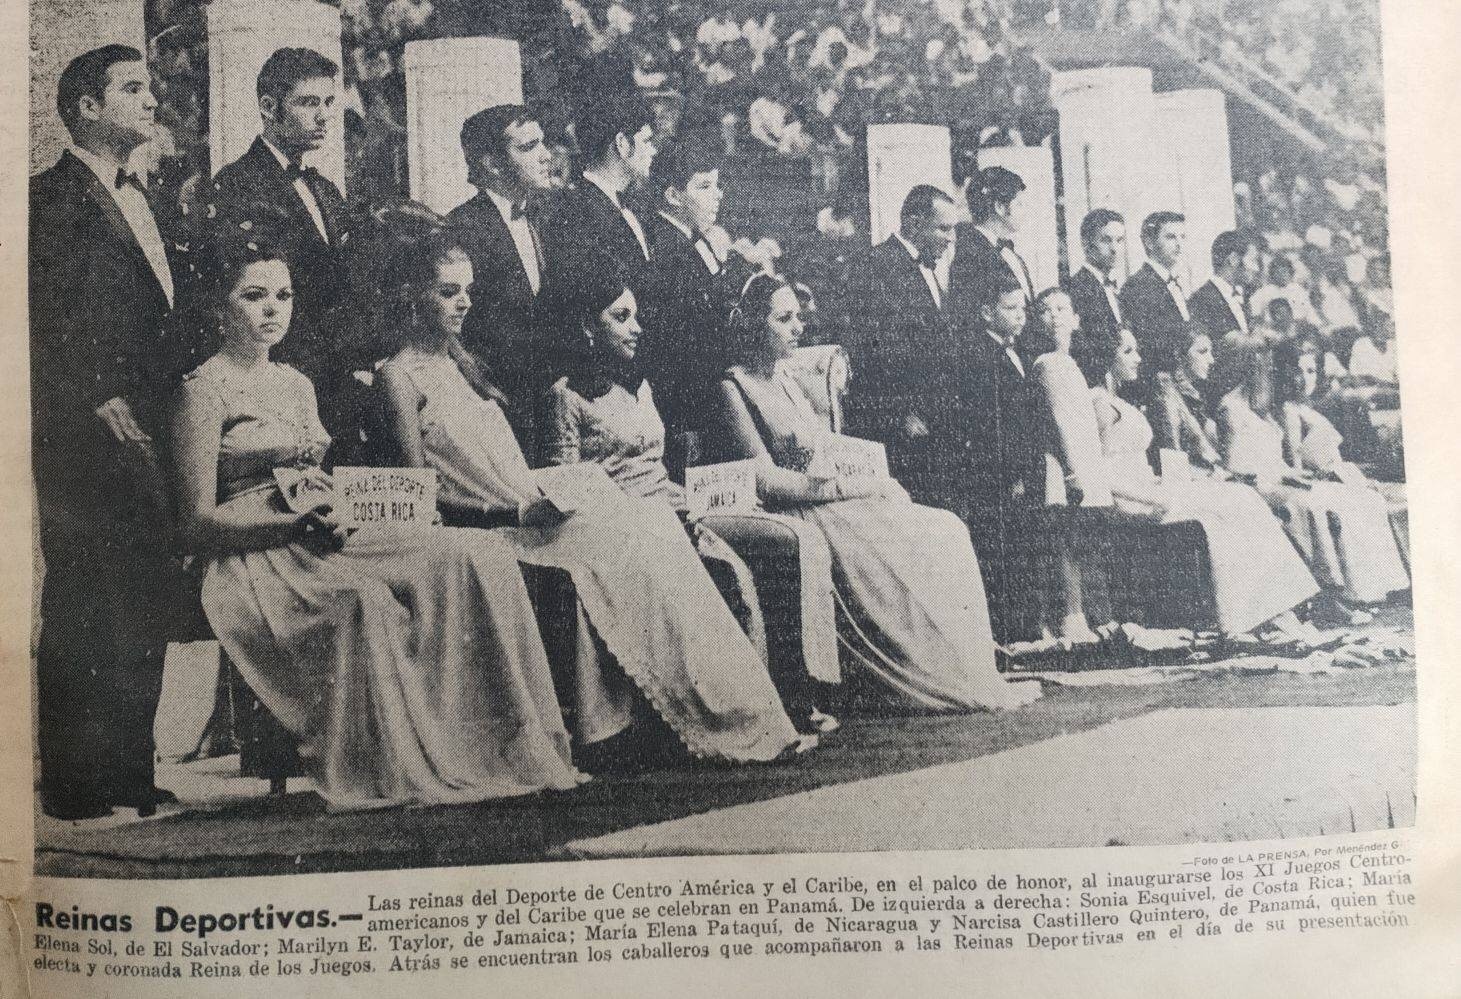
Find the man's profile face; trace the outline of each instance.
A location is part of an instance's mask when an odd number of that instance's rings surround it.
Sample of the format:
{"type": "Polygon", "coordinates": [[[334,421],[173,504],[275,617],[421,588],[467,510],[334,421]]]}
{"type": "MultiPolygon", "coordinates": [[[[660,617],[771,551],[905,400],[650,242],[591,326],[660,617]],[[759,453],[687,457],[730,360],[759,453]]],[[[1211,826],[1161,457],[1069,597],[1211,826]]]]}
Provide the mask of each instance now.
{"type": "Polygon", "coordinates": [[[546,142],[543,131],[538,122],[529,120],[508,126],[504,134],[507,153],[507,169],[508,179],[523,195],[550,190],[553,185],[553,154],[546,142]]]}
{"type": "Polygon", "coordinates": [[[653,159],[658,149],[654,142],[652,125],[645,125],[636,132],[631,140],[627,140],[627,147],[622,142],[620,150],[635,182],[642,183],[648,179],[653,159]]]}
{"type": "Polygon", "coordinates": [[[1111,272],[1124,252],[1125,236],[1125,226],[1122,222],[1112,221],[1103,226],[1095,235],[1091,243],[1085,247],[1088,261],[1097,269],[1104,272],[1111,272]]]}
{"type": "Polygon", "coordinates": [[[152,91],[152,81],[145,63],[140,61],[118,62],[108,67],[106,85],[99,101],[91,100],[89,106],[83,102],[83,115],[93,120],[97,130],[115,141],[118,145],[135,148],[154,136],[157,101],[152,91]]]}
{"type": "Polygon", "coordinates": [[[1156,233],[1147,243],[1148,254],[1161,266],[1170,269],[1181,259],[1186,237],[1185,222],[1167,222],[1160,227],[1156,233]]]}
{"type": "Polygon", "coordinates": [[[935,199],[929,214],[915,221],[910,232],[904,236],[916,249],[922,262],[931,265],[955,244],[957,227],[959,220],[957,211],[952,201],[943,199],[935,199]]]}
{"type": "Polygon", "coordinates": [[[323,146],[329,135],[329,129],[335,115],[336,85],[332,77],[317,77],[299,81],[285,94],[276,107],[269,97],[261,98],[261,110],[266,120],[274,123],[273,140],[284,152],[298,154],[317,150],[323,146]]]}

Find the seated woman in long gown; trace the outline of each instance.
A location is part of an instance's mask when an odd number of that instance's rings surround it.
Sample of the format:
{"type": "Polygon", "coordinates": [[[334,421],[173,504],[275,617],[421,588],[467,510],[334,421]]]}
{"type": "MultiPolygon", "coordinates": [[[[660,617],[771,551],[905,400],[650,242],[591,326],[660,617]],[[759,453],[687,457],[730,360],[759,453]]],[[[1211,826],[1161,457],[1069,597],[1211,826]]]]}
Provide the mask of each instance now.
{"type": "Polygon", "coordinates": [[[1117,394],[1118,388],[1139,378],[1141,359],[1135,337],[1129,330],[1121,329],[1108,333],[1093,333],[1081,339],[1078,360],[1090,384],[1112,493],[1118,512],[1163,524],[1195,520],[1203,532],[1217,627],[1227,635],[1243,634],[1267,622],[1285,636],[1306,639],[1313,635],[1300,625],[1292,610],[1316,594],[1319,588],[1261,496],[1243,484],[1195,478],[1186,482],[1163,481],[1154,474],[1148,456],[1154,433],[1144,414],[1117,394]]]}
{"type": "Polygon", "coordinates": [[[269,360],[269,350],[287,334],[293,309],[289,269],[281,258],[251,245],[221,248],[214,292],[223,345],[182,384],[172,429],[177,492],[184,535],[207,564],[201,602],[218,640],[263,703],[300,742],[303,762],[331,809],[393,804],[471,801],[573,787],[584,778],[574,768],[544,648],[514,554],[503,540],[481,532],[426,527],[406,534],[386,528],[362,528],[346,537],[326,500],[299,514],[286,503],[274,471],[291,469],[328,490],[328,480],[317,464],[330,443],[318,417],[314,389],[304,374],[269,360]]]}
{"type": "Polygon", "coordinates": [[[1059,509],[1062,515],[1051,520],[1060,533],[1058,559],[1063,598],[1058,625],[1059,636],[1071,642],[1094,642],[1114,628],[1105,563],[1109,558],[1109,512],[1114,504],[1101,455],[1099,433],[1089,386],[1071,355],[1073,340],[1079,332],[1079,317],[1067,292],[1057,286],[1039,293],[1032,305],[1035,323],[1029,338],[1039,352],[1030,366],[1039,412],[1045,423],[1044,434],[1051,467],[1046,474],[1046,505],[1059,509]],[[1093,619],[1101,633],[1091,628],[1093,619]]]}
{"type": "Polygon", "coordinates": [[[815,744],[815,737],[800,737],[785,713],[761,659],[721,597],[681,529],[667,530],[616,489],[567,517],[546,501],[498,402],[478,394],[459,365],[470,363],[456,342],[470,304],[473,265],[451,235],[441,234],[405,251],[400,271],[403,295],[415,319],[400,331],[406,345],[379,370],[378,381],[398,456],[406,465],[436,468],[439,479],[438,506],[448,523],[494,527],[524,563],[567,570],[589,623],[618,668],[612,670],[592,640],[579,640],[575,688],[577,737],[583,745],[601,744],[630,730],[636,719],[635,688],[694,756],[736,762],[765,761],[815,744]],[[498,527],[505,517],[517,526],[498,527]]]}
{"type": "Polygon", "coordinates": [[[1227,467],[1237,473],[1251,475],[1270,506],[1285,516],[1289,536],[1340,607],[1377,603],[1410,584],[1397,547],[1384,497],[1362,481],[1339,482],[1339,434],[1306,400],[1318,382],[1317,352],[1291,347],[1281,411],[1289,433],[1274,416],[1273,361],[1270,351],[1253,350],[1242,358],[1243,383],[1222,398],[1218,418],[1227,467]]]}
{"type": "MultiPolygon", "coordinates": [[[[650,386],[635,364],[640,330],[637,301],[621,274],[607,266],[581,274],[555,301],[555,320],[562,327],[562,354],[570,371],[551,388],[551,417],[544,421],[545,458],[551,465],[597,462],[625,493],[644,502],[648,514],[665,519],[675,531],[687,507],[683,488],[671,479],[665,463],[665,430],[650,386]]],[[[748,562],[766,623],[768,667],[796,721],[826,732],[837,726],[835,718],[814,706],[830,694],[820,686],[840,683],[832,590],[831,557],[820,531],[803,521],[758,510],[705,516],[695,522],[695,531],[712,531],[748,562]]]]}
{"type": "Polygon", "coordinates": [[[1208,403],[1207,383],[1215,365],[1214,345],[1208,331],[1200,324],[1189,322],[1171,339],[1169,357],[1155,359],[1158,366],[1151,416],[1156,447],[1184,452],[1194,468],[1218,472],[1221,478],[1221,454],[1216,444],[1217,428],[1208,403]]]}
{"type": "Polygon", "coordinates": [[[937,711],[1014,708],[1040,697],[1038,683],[1007,683],[997,670],[983,583],[967,529],[954,513],[913,504],[895,481],[870,486],[837,477],[815,478],[806,474],[807,460],[826,432],[800,387],[780,365],[797,345],[801,329],[800,310],[794,290],[782,278],[761,274],[748,281],[731,323],[740,362],[729,369],[721,386],[721,410],[708,448],[726,460],[755,459],[760,497],[770,508],[805,520],[821,529],[832,553],[835,588],[847,612],[848,649],[868,676],[910,706],[937,711]]]}

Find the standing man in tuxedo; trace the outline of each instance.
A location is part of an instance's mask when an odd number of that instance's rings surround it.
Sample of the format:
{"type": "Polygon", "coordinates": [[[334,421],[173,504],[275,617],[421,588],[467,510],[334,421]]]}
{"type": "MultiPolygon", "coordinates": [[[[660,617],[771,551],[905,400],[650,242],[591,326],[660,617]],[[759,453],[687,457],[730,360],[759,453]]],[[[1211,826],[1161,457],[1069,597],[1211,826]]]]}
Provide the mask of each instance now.
{"type": "Polygon", "coordinates": [[[996,640],[1002,642],[1031,637],[1038,626],[1046,576],[1050,575],[1049,541],[1054,532],[1045,517],[1045,425],[1020,342],[1028,316],[1022,283],[1006,269],[989,271],[968,297],[978,310],[979,327],[964,328],[959,381],[961,393],[952,400],[951,413],[964,436],[960,453],[965,469],[966,518],[981,566],[996,640]]]}
{"type": "Polygon", "coordinates": [[[909,192],[900,209],[900,230],[869,251],[850,288],[859,322],[849,329],[853,387],[848,418],[856,433],[885,443],[892,472],[918,501],[935,505],[957,504],[956,481],[948,451],[951,415],[942,403],[959,392],[958,386],[949,383],[953,345],[950,323],[950,292],[936,264],[955,244],[959,216],[951,195],[931,185],[918,185],[909,192]]]}
{"type": "Polygon", "coordinates": [[[459,140],[468,168],[468,179],[479,192],[448,215],[474,266],[473,307],[463,328],[462,341],[506,398],[508,416],[528,449],[533,438],[533,416],[539,400],[556,376],[545,339],[547,331],[540,303],[550,274],[541,223],[545,197],[551,189],[552,154],[540,125],[529,109],[521,105],[498,105],[476,113],[463,122],[459,140]]]}
{"type": "Polygon", "coordinates": [[[605,254],[624,270],[632,286],[642,286],[653,254],[643,214],[631,202],[635,191],[646,183],[656,151],[651,110],[635,95],[617,95],[590,99],[576,122],[576,136],[585,165],[576,183],[564,191],[546,230],[550,267],[569,274],[584,265],[584,255],[605,254]]]}
{"type": "Polygon", "coordinates": [[[177,261],[148,201],[145,176],[132,172],[133,153],[153,136],[156,102],[142,54],[134,48],[111,44],[76,57],[61,73],[56,107],[73,143],[56,165],[31,179],[29,272],[33,463],[44,566],[37,666],[42,809],[56,818],[81,819],[105,816],[118,804],[149,815],[171,795],[154,787],[152,726],[160,688],[164,651],[182,590],[181,566],[169,548],[171,516],[155,449],[175,354],[166,340],[177,261]]]}
{"type": "Polygon", "coordinates": [[[1218,234],[1212,245],[1213,276],[1190,297],[1188,306],[1191,319],[1206,330],[1213,344],[1215,359],[1212,373],[1202,387],[1215,412],[1223,394],[1242,379],[1243,359],[1249,356],[1249,350],[1265,345],[1262,334],[1250,333],[1247,306],[1248,298],[1261,274],[1260,250],[1255,237],[1234,230],[1218,234]]]}
{"type": "Polygon", "coordinates": [[[337,438],[351,425],[350,377],[353,370],[374,360],[372,347],[360,341],[361,331],[344,313],[350,233],[344,199],[336,185],[302,160],[325,144],[338,116],[336,108],[339,69],[333,61],[309,48],[282,48],[268,57],[258,74],[256,92],[262,126],[260,135],[240,158],[222,168],[215,176],[211,201],[214,226],[251,229],[283,251],[289,260],[295,300],[290,332],[273,352],[273,359],[301,370],[315,385],[322,423],[337,438]]]}
{"type": "MultiPolygon", "coordinates": [[[[1190,317],[1187,302],[1187,294],[1176,271],[1183,258],[1186,231],[1185,216],[1177,212],[1159,211],[1151,214],[1142,222],[1141,237],[1148,261],[1122,287],[1119,302],[1123,323],[1136,337],[1142,356],[1154,360],[1172,355],[1172,346],[1190,317]]],[[[1143,375],[1132,385],[1133,402],[1141,405],[1150,401],[1156,364],[1143,365],[1143,375]]]]}
{"type": "Polygon", "coordinates": [[[956,253],[950,267],[949,283],[954,292],[954,311],[959,320],[977,328],[980,324],[979,305],[970,299],[975,288],[987,287],[996,272],[1008,272],[1020,285],[1025,294],[1027,307],[1031,304],[1036,293],[1028,267],[1015,248],[1013,238],[1018,230],[1015,204],[1027,187],[1019,175],[1005,168],[996,166],[980,170],[970,181],[967,197],[972,223],[960,228],[956,253]]]}
{"type": "Polygon", "coordinates": [[[1120,285],[1116,275],[1125,251],[1125,222],[1120,214],[1110,209],[1098,208],[1088,213],[1081,222],[1080,236],[1084,254],[1084,264],[1069,279],[1067,286],[1073,307],[1080,318],[1081,330],[1090,335],[1107,335],[1120,327],[1122,316],[1119,299],[1120,285]]]}
{"type": "Polygon", "coordinates": [[[724,320],[731,304],[724,263],[717,255],[705,235],[717,221],[722,198],[719,158],[708,142],[688,141],[673,146],[655,156],[649,183],[661,204],[648,225],[652,261],[646,286],[638,290],[645,332],[640,357],[671,438],[679,432],[700,430],[699,419],[708,411],[717,386],[732,357],[723,339],[724,320]]]}

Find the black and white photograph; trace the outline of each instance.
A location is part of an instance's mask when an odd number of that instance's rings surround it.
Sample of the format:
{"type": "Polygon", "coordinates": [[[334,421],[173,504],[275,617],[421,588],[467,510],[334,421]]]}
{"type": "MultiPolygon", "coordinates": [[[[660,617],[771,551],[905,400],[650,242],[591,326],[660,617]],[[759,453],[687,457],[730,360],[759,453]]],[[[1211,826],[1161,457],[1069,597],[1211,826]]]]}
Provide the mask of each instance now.
{"type": "Polygon", "coordinates": [[[1417,809],[1417,673],[1390,235],[1379,0],[30,0],[29,332],[34,533],[35,873],[57,878],[184,879],[623,858],[1168,845],[1292,839],[1413,827],[1417,809]]]}

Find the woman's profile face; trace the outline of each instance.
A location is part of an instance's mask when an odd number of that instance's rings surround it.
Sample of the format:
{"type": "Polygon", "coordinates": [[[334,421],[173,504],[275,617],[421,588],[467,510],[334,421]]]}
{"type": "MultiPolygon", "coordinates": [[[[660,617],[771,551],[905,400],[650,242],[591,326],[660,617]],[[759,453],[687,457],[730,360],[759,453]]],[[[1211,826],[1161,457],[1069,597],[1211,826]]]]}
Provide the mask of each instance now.
{"type": "Polygon", "coordinates": [[[597,316],[598,328],[595,343],[611,358],[625,362],[633,360],[637,352],[638,339],[642,331],[637,318],[637,303],[631,290],[624,289],[621,295],[597,316]]]}
{"type": "Polygon", "coordinates": [[[225,302],[223,324],[227,336],[270,347],[280,342],[287,333],[292,316],[293,290],[288,267],[281,259],[251,262],[240,273],[225,302]]]}
{"type": "Polygon", "coordinates": [[[459,335],[465,318],[471,307],[470,289],[473,281],[473,267],[464,254],[454,253],[436,263],[434,278],[418,297],[420,320],[427,329],[448,336],[459,335]]]}
{"type": "Polygon", "coordinates": [[[1068,351],[1075,331],[1079,326],[1079,318],[1068,295],[1061,292],[1049,295],[1038,305],[1038,317],[1041,323],[1058,345],[1062,352],[1068,351]]]}
{"type": "Polygon", "coordinates": [[[778,360],[788,358],[799,345],[803,327],[800,307],[794,290],[788,286],[779,287],[770,299],[765,324],[767,335],[767,344],[772,356],[778,360]]]}
{"type": "Polygon", "coordinates": [[[1312,353],[1305,353],[1299,357],[1295,374],[1295,382],[1302,398],[1308,398],[1314,395],[1317,390],[1319,381],[1319,365],[1317,356],[1312,353]]]}
{"type": "Polygon", "coordinates": [[[1113,362],[1112,371],[1117,381],[1123,383],[1135,381],[1139,374],[1141,359],[1136,339],[1129,330],[1122,330],[1115,358],[1113,362]]]}
{"type": "Polygon", "coordinates": [[[1201,335],[1193,339],[1184,355],[1184,370],[1193,381],[1201,382],[1207,380],[1214,363],[1214,355],[1211,339],[1206,335],[1201,335]]]}

